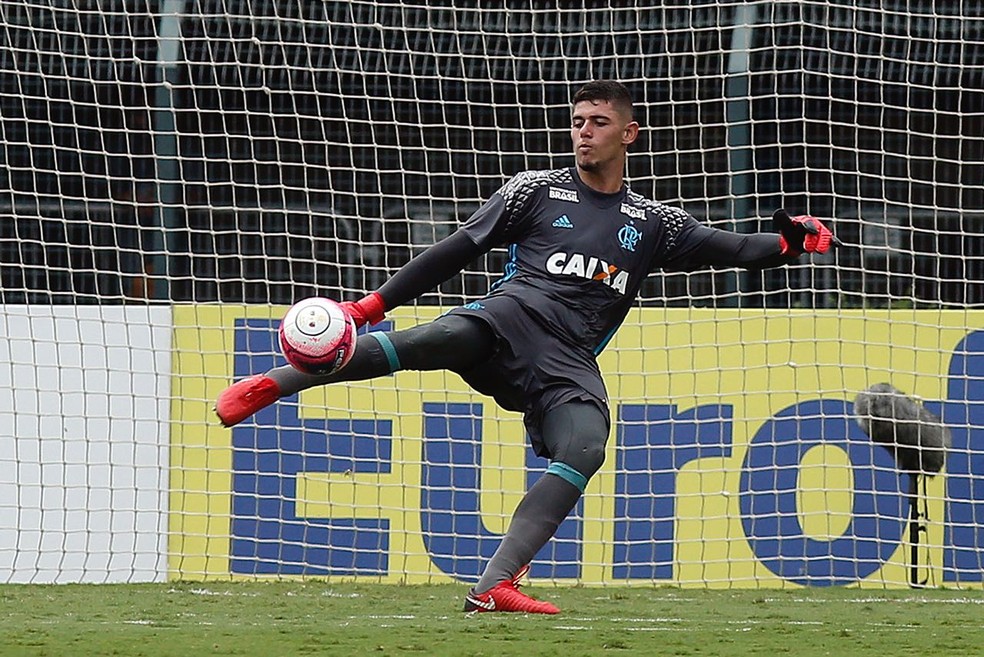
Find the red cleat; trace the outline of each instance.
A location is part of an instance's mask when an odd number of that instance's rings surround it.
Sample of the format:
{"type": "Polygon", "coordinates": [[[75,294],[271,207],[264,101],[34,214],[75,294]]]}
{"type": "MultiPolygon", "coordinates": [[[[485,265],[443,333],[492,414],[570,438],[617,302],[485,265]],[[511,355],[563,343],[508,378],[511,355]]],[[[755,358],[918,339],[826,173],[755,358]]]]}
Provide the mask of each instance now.
{"type": "Polygon", "coordinates": [[[526,564],[525,566],[521,567],[517,573],[514,576],[511,581],[514,587],[518,588],[522,585],[522,581],[531,570],[531,564],[526,564]]]}
{"type": "Polygon", "coordinates": [[[215,411],[224,427],[232,427],[253,414],[280,399],[280,387],[273,379],[264,375],[255,375],[236,382],[221,393],[216,402],[215,411]]]}
{"type": "Polygon", "coordinates": [[[500,583],[488,591],[478,594],[472,591],[467,594],[464,605],[464,612],[517,612],[543,614],[560,614],[560,609],[548,602],[536,600],[518,590],[512,579],[500,583]]]}

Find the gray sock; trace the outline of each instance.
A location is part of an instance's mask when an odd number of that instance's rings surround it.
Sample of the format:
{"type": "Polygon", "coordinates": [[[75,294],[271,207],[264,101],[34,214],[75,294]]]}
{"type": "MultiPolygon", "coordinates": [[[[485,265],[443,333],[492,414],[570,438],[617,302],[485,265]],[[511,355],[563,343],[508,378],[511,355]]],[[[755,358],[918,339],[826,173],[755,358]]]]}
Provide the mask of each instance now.
{"type": "Polygon", "coordinates": [[[521,567],[527,564],[555,533],[560,524],[574,507],[581,495],[581,491],[575,486],[558,476],[547,473],[532,486],[516,509],[507,532],[474,589],[476,593],[483,593],[503,581],[511,579],[521,567]]]}
{"type": "Polygon", "coordinates": [[[360,335],[352,360],[338,373],[327,375],[312,375],[301,372],[288,365],[272,369],[265,374],[280,386],[281,397],[290,396],[308,388],[343,381],[364,380],[390,374],[392,370],[388,359],[378,340],[371,335],[360,335]]]}
{"type": "Polygon", "coordinates": [[[446,369],[457,372],[470,369],[488,358],[496,350],[496,336],[484,321],[470,317],[446,315],[432,322],[401,331],[389,332],[374,332],[360,335],[351,361],[339,372],[324,376],[304,374],[287,365],[266,372],[280,387],[282,398],[315,386],[347,381],[360,381],[387,375],[405,369],[424,371],[446,369]]]}
{"type": "Polygon", "coordinates": [[[287,397],[297,393],[305,389],[322,384],[325,377],[306,374],[295,369],[289,365],[286,365],[269,370],[266,375],[275,381],[279,386],[281,393],[281,397],[287,397]]]}

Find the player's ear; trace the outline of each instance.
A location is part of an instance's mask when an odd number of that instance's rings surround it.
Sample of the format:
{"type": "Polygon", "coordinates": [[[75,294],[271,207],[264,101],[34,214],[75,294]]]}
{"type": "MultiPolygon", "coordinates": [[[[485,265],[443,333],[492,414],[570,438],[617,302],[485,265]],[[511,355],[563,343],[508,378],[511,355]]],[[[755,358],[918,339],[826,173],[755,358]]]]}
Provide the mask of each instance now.
{"type": "Polygon", "coordinates": [[[632,144],[637,138],[639,134],[639,124],[635,121],[631,121],[624,127],[622,141],[623,145],[628,146],[632,144]]]}

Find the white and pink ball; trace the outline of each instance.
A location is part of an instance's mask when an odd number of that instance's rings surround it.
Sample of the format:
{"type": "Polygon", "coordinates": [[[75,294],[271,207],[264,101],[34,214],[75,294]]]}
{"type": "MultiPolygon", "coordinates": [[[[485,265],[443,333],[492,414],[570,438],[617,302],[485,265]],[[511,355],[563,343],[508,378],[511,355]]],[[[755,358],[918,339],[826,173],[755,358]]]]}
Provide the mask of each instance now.
{"type": "Polygon", "coordinates": [[[279,337],[282,352],[289,364],[298,370],[310,374],[324,375],[336,372],[349,362],[355,351],[357,336],[357,328],[352,318],[338,302],[322,297],[310,297],[297,302],[288,310],[280,324],[279,337]]]}

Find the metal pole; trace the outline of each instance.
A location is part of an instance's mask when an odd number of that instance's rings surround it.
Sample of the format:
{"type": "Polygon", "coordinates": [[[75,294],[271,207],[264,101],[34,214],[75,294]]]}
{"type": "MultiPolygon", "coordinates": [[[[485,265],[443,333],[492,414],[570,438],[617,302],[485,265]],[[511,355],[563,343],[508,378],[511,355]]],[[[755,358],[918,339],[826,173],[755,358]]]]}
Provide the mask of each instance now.
{"type": "Polygon", "coordinates": [[[181,20],[186,8],[186,0],[164,0],[159,21],[157,67],[159,84],[154,95],[153,138],[156,167],[157,202],[155,206],[156,210],[157,228],[153,242],[154,261],[154,297],[165,301],[170,298],[169,287],[170,257],[173,252],[174,234],[181,222],[177,212],[179,177],[178,149],[173,88],[179,79],[182,54],[181,39],[181,20]]]}
{"type": "MultiPolygon", "coordinates": [[[[750,86],[750,52],[754,27],[758,20],[759,8],[757,2],[740,3],[736,8],[727,68],[726,94],[726,115],[730,178],[730,208],[734,229],[738,232],[747,232],[746,220],[749,216],[749,197],[753,190],[752,172],[750,86]]],[[[730,282],[728,292],[734,292],[733,301],[726,304],[740,307],[742,303],[741,291],[749,287],[741,282],[746,274],[738,272],[730,282]]]]}
{"type": "Polygon", "coordinates": [[[908,526],[910,549],[910,588],[925,588],[929,580],[929,576],[923,579],[920,578],[919,553],[920,535],[928,532],[926,524],[928,517],[921,514],[918,507],[919,499],[919,483],[921,476],[915,472],[909,472],[909,497],[910,513],[908,526]]]}

